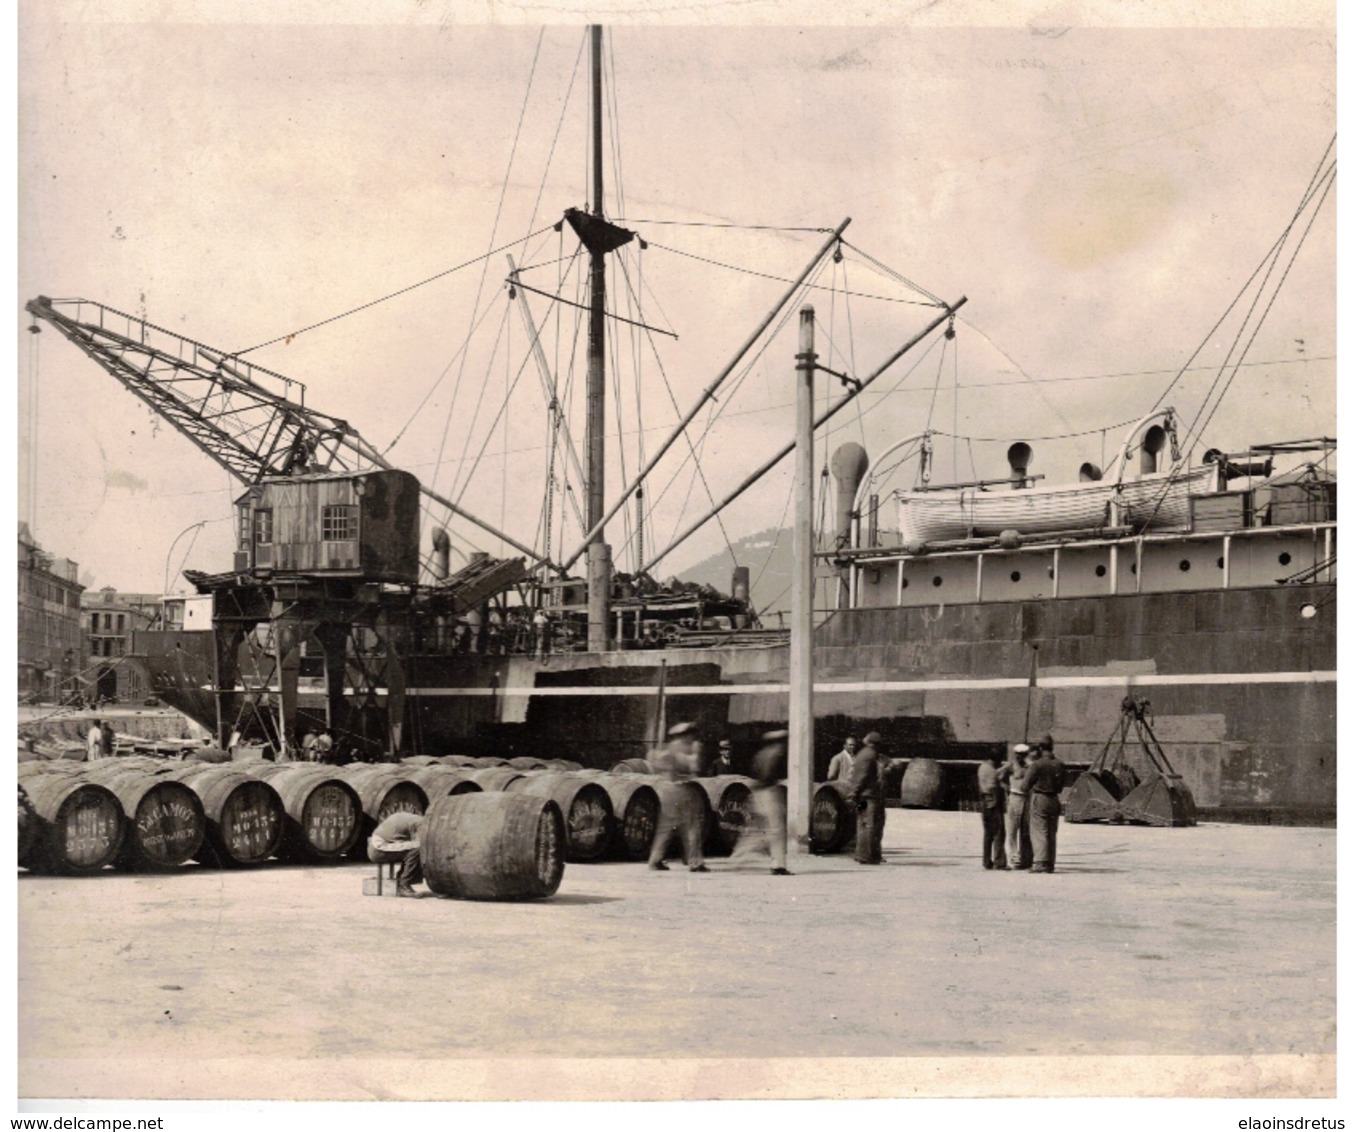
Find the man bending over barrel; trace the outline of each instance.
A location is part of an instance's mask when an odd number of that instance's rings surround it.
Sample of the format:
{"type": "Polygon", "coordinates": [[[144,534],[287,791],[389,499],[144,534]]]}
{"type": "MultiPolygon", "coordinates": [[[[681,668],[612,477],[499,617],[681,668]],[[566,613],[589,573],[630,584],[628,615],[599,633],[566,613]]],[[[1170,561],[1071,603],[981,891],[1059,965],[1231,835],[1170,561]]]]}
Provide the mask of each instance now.
{"type": "Polygon", "coordinates": [[[418,897],[412,886],[423,882],[419,842],[420,832],[425,820],[423,815],[399,811],[388,816],[377,826],[369,840],[369,860],[382,865],[399,861],[400,865],[397,881],[397,897],[418,897]]]}

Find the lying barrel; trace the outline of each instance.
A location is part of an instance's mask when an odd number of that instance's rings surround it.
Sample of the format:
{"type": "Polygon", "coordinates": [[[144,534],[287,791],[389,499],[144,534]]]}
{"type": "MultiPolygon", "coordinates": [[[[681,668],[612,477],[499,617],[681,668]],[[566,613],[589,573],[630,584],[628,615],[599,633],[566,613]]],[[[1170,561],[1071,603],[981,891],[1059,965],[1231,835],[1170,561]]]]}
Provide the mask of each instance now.
{"type": "Polygon", "coordinates": [[[724,856],[731,854],[750,819],[752,780],[742,776],[725,775],[693,780],[705,791],[711,808],[706,828],[705,851],[711,855],[724,856]]]}
{"type": "Polygon", "coordinates": [[[85,777],[109,788],[121,804],[127,823],[123,846],[116,862],[122,867],[130,869],[165,869],[177,867],[192,859],[202,846],[206,828],[203,804],[189,786],[149,772],[142,766],[117,764],[141,762],[140,760],[104,760],[92,765],[85,777]]]}
{"type": "Polygon", "coordinates": [[[357,791],[363,816],[374,826],[393,813],[402,812],[421,814],[427,810],[429,797],[424,788],[406,773],[392,770],[389,774],[372,776],[361,782],[352,784],[357,791]]]}
{"type": "Polygon", "coordinates": [[[519,793],[480,793],[444,797],[431,803],[421,833],[420,856],[426,882],[431,890],[441,895],[477,900],[518,900],[549,897],[558,890],[565,867],[566,836],[561,808],[552,800],[519,793]]]}
{"type": "Polygon", "coordinates": [[[278,852],[284,833],[284,807],[278,793],[268,782],[244,773],[229,765],[191,764],[168,773],[165,777],[189,785],[202,803],[206,824],[205,838],[194,858],[204,864],[230,867],[259,865],[278,852]]]}
{"type": "Polygon", "coordinates": [[[651,847],[659,814],[659,798],[652,786],[638,778],[609,777],[603,783],[607,790],[614,814],[615,839],[620,855],[629,860],[636,861],[647,860],[651,847]]]}
{"type": "Polygon", "coordinates": [[[542,770],[549,769],[547,762],[543,760],[531,757],[522,756],[509,759],[508,766],[521,771],[538,770],[542,770]]]}
{"type": "Polygon", "coordinates": [[[507,759],[495,757],[477,757],[472,759],[469,765],[474,768],[479,769],[489,769],[506,767],[509,765],[507,759]]]}
{"type": "Polygon", "coordinates": [[[438,764],[439,760],[436,756],[422,755],[404,757],[400,760],[402,764],[409,766],[426,766],[438,764]]]}
{"type": "Polygon", "coordinates": [[[607,851],[612,831],[613,809],[608,792],[602,784],[572,775],[549,774],[518,779],[506,787],[506,792],[549,798],[559,806],[565,821],[567,861],[588,863],[601,859],[607,851]]]}
{"type": "Polygon", "coordinates": [[[909,763],[904,773],[900,788],[901,806],[908,808],[941,808],[945,801],[945,787],[944,772],[941,764],[932,759],[914,758],[909,763]]]}
{"type": "Polygon", "coordinates": [[[509,785],[523,776],[523,772],[504,766],[496,767],[481,767],[470,769],[466,775],[486,792],[497,792],[506,790],[509,785]]]}
{"type": "Polygon", "coordinates": [[[582,765],[572,760],[564,759],[548,759],[546,762],[549,769],[561,771],[581,771],[585,769],[582,765]]]}
{"type": "Polygon", "coordinates": [[[848,801],[849,788],[846,782],[834,781],[817,785],[812,797],[810,819],[810,848],[813,853],[828,854],[844,851],[855,846],[857,815],[855,809],[848,801]]]}
{"type": "Polygon", "coordinates": [[[83,780],[76,774],[29,775],[23,785],[37,819],[37,841],[28,854],[29,867],[36,871],[75,875],[89,875],[99,872],[117,858],[126,831],[122,808],[115,795],[104,786],[83,780]]]}
{"type": "Polygon", "coordinates": [[[474,765],[474,760],[471,756],[461,755],[445,755],[438,758],[438,763],[452,767],[466,767],[474,765]]]}
{"type": "Polygon", "coordinates": [[[362,836],[363,810],[357,791],[329,768],[305,764],[272,764],[250,769],[252,773],[274,787],[282,800],[286,816],[281,854],[289,859],[322,862],[339,860],[355,846],[362,836]]]}
{"type": "Polygon", "coordinates": [[[472,779],[467,771],[445,766],[418,767],[406,774],[406,778],[423,789],[430,802],[436,798],[456,794],[481,792],[482,787],[472,779]]]}
{"type": "Polygon", "coordinates": [[[645,759],[631,758],[620,761],[612,767],[612,773],[632,773],[649,774],[653,772],[651,765],[645,759]]]}
{"type": "Polygon", "coordinates": [[[23,867],[28,867],[31,855],[38,842],[40,834],[40,819],[33,806],[23,785],[18,784],[18,840],[17,863],[23,867]]]}

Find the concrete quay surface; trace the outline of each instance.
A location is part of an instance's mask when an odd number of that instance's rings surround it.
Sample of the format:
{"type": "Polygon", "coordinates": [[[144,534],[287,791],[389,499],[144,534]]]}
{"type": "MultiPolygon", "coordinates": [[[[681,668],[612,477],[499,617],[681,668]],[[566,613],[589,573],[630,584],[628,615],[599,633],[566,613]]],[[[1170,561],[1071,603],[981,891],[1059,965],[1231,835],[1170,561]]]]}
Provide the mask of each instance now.
{"type": "Polygon", "coordinates": [[[18,876],[18,1087],[20,1097],[191,1099],[546,1100],[974,1096],[1163,1096],[1330,1097],[1336,1094],[1336,829],[1208,825],[1186,830],[1062,824],[1055,875],[981,870],[979,814],[889,810],[882,867],[857,867],[849,857],[792,856],[793,878],[770,877],[766,861],[712,860],[705,876],[629,863],[568,865],[558,895],[544,902],[490,903],[362,897],[371,865],[219,871],[188,867],[168,875],[18,876]]]}

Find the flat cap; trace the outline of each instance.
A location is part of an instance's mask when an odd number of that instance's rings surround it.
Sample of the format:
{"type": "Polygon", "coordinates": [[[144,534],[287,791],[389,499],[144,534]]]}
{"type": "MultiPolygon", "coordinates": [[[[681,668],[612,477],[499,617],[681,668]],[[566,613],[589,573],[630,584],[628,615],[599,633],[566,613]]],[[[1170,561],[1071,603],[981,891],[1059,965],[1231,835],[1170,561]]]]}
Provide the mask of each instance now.
{"type": "Polygon", "coordinates": [[[1018,743],[1013,746],[1014,753],[1021,754],[1029,753],[1030,749],[1031,749],[1029,745],[1025,743],[1018,743]]]}
{"type": "Polygon", "coordinates": [[[696,729],[694,724],[690,722],[680,722],[670,727],[667,732],[668,738],[675,738],[687,735],[693,734],[696,729]]]}
{"type": "Polygon", "coordinates": [[[721,750],[730,750],[732,746],[730,739],[721,739],[718,745],[721,750]]]}
{"type": "Polygon", "coordinates": [[[879,732],[873,731],[867,734],[863,739],[863,744],[878,745],[882,742],[879,732]]]}
{"type": "Polygon", "coordinates": [[[763,733],[762,738],[763,742],[770,742],[783,741],[787,739],[789,735],[788,730],[773,730],[763,733]]]}

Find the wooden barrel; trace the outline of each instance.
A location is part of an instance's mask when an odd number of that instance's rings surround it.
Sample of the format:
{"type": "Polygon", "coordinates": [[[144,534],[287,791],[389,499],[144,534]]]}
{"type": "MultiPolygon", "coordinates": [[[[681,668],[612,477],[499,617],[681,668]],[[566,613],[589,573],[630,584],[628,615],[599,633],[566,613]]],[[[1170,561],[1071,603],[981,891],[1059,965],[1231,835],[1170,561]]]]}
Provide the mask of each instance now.
{"type": "Polygon", "coordinates": [[[564,759],[548,759],[546,761],[548,768],[560,771],[581,771],[585,769],[582,765],[572,760],[564,759]]]}
{"type": "Polygon", "coordinates": [[[548,774],[521,778],[506,786],[506,792],[550,798],[560,807],[565,822],[566,838],[566,861],[587,863],[601,859],[607,851],[612,833],[613,809],[608,792],[601,783],[577,776],[561,774],[548,774]]]}
{"type": "Polygon", "coordinates": [[[731,854],[749,821],[753,780],[742,776],[725,775],[692,780],[705,792],[709,802],[709,816],[706,827],[705,850],[709,855],[724,856],[731,854]]]}
{"type": "Polygon", "coordinates": [[[846,782],[834,781],[817,785],[812,796],[810,819],[810,847],[812,852],[824,854],[840,852],[855,846],[857,818],[856,810],[847,800],[849,788],[846,782]]]}
{"type": "Polygon", "coordinates": [[[516,793],[480,793],[444,797],[431,803],[420,836],[420,853],[425,879],[431,890],[442,895],[475,900],[518,900],[549,897],[558,890],[565,867],[566,836],[561,808],[550,799],[516,793]]]}
{"type": "Polygon", "coordinates": [[[653,840],[660,809],[659,799],[653,787],[639,778],[610,776],[603,784],[607,789],[614,815],[615,842],[620,856],[633,861],[647,861],[653,840]]]}
{"type": "Polygon", "coordinates": [[[114,862],[121,848],[126,829],[122,808],[115,795],[106,787],[69,774],[46,774],[27,777],[24,787],[37,818],[37,844],[28,852],[29,867],[36,871],[73,875],[93,875],[114,862]]]}
{"type": "Polygon", "coordinates": [[[427,791],[407,774],[399,771],[393,771],[388,774],[370,777],[364,782],[354,784],[359,796],[362,813],[373,826],[392,814],[399,812],[422,814],[426,811],[429,799],[427,791]]]}
{"type": "Polygon", "coordinates": [[[177,867],[192,859],[202,846],[206,828],[203,805],[190,787],[135,765],[119,765],[141,761],[140,760],[103,760],[92,765],[86,772],[86,778],[108,787],[120,801],[127,824],[123,846],[117,860],[120,867],[131,869],[167,869],[177,867]]]}
{"type": "Polygon", "coordinates": [[[426,767],[415,768],[406,774],[406,778],[422,788],[430,802],[436,798],[456,794],[481,792],[482,788],[470,775],[467,770],[438,765],[426,767]]]}
{"type": "Polygon", "coordinates": [[[286,813],[285,832],[281,854],[289,859],[317,862],[337,861],[347,854],[361,839],[363,827],[363,811],[358,792],[328,767],[306,764],[268,764],[251,770],[256,776],[267,781],[278,791],[286,813]]]}
{"type": "Polygon", "coordinates": [[[32,853],[38,842],[40,834],[40,819],[32,805],[24,786],[20,783],[18,787],[18,841],[17,862],[19,866],[28,867],[32,853]]]}
{"type": "Polygon", "coordinates": [[[451,767],[466,767],[474,765],[474,760],[471,756],[461,755],[445,755],[439,757],[437,761],[439,764],[451,767]]]}
{"type": "Polygon", "coordinates": [[[472,759],[469,765],[476,769],[488,769],[499,768],[508,766],[508,760],[496,757],[477,757],[472,759]]]}
{"type": "Polygon", "coordinates": [[[900,791],[901,805],[907,808],[941,808],[945,800],[945,789],[944,772],[940,763],[930,759],[914,758],[909,762],[902,779],[900,791]]]}
{"type": "Polygon", "coordinates": [[[536,758],[523,756],[509,759],[508,766],[521,771],[540,770],[549,769],[547,762],[536,758]]]}
{"type": "Polygon", "coordinates": [[[504,766],[499,767],[475,768],[468,771],[466,775],[486,792],[497,792],[504,791],[510,784],[523,776],[523,772],[504,766]]]}
{"type": "Polygon", "coordinates": [[[284,833],[285,809],[277,791],[265,780],[243,773],[231,765],[189,764],[164,776],[188,785],[202,802],[206,824],[206,835],[195,859],[204,864],[229,867],[243,867],[261,864],[278,852],[284,833]]]}
{"type": "Polygon", "coordinates": [[[427,766],[437,764],[439,761],[438,757],[426,755],[418,755],[414,756],[408,756],[401,759],[401,763],[408,766],[427,766]]]}
{"type": "Polygon", "coordinates": [[[653,772],[651,765],[644,759],[632,758],[620,761],[612,767],[612,773],[632,773],[649,774],[653,772]]]}

